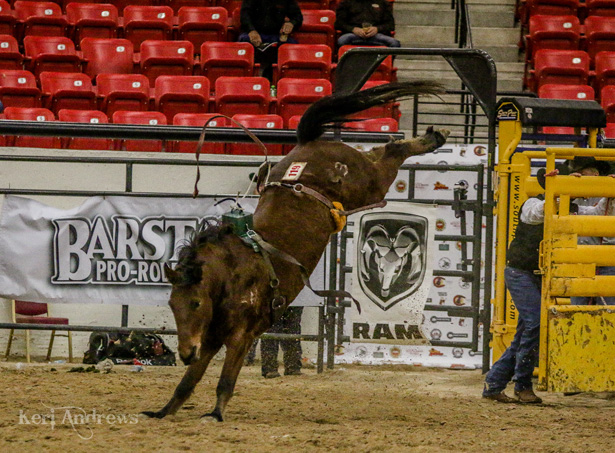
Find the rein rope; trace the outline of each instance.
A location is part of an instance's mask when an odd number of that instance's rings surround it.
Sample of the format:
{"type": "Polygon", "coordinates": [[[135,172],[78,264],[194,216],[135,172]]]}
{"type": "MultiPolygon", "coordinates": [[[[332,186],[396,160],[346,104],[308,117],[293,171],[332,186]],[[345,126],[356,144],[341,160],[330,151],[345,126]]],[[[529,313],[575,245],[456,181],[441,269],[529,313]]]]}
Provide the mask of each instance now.
{"type": "Polygon", "coordinates": [[[266,164],[270,166],[268,159],[268,150],[261,140],[245,126],[236,120],[228,116],[220,114],[211,117],[204,125],[199,138],[195,155],[197,171],[193,194],[193,198],[197,197],[199,193],[198,186],[200,179],[200,164],[199,160],[202,148],[204,144],[207,127],[211,121],[217,118],[225,118],[229,120],[234,124],[241,128],[261,149],[264,152],[265,160],[261,166],[266,164]]]}

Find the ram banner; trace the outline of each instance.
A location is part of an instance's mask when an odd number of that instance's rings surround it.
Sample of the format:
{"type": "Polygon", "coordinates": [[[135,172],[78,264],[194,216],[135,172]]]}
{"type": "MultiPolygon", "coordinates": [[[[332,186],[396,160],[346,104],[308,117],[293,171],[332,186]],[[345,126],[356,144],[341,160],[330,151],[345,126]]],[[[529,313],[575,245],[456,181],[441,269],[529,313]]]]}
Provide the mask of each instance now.
{"type": "Polygon", "coordinates": [[[361,313],[356,310],[350,310],[349,317],[351,324],[350,335],[353,342],[370,343],[414,344],[426,342],[420,330],[423,310],[431,288],[434,238],[435,207],[404,202],[390,202],[385,208],[354,216],[354,253],[352,293],[361,306],[361,313]]]}

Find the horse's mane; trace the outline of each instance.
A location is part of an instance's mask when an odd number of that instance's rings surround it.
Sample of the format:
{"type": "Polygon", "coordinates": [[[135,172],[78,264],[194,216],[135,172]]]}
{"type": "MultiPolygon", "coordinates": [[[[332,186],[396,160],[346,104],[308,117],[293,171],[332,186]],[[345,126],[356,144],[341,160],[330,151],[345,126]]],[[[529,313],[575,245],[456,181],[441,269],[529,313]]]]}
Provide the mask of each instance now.
{"type": "Polygon", "coordinates": [[[233,229],[232,224],[224,223],[217,219],[210,218],[204,220],[188,239],[184,240],[178,252],[178,263],[175,270],[181,273],[182,280],[179,286],[188,286],[196,284],[200,282],[202,278],[202,267],[203,261],[198,260],[198,251],[205,243],[214,243],[219,242],[223,237],[232,233],[233,229]]]}
{"type": "Polygon", "coordinates": [[[392,83],[378,86],[368,89],[348,94],[335,94],[324,97],[312,104],[302,116],[297,129],[298,143],[303,144],[316,140],[328,129],[347,121],[347,116],[360,111],[398,99],[408,98],[415,95],[432,95],[444,93],[443,86],[437,82],[429,81],[411,81],[413,82],[392,83]]]}

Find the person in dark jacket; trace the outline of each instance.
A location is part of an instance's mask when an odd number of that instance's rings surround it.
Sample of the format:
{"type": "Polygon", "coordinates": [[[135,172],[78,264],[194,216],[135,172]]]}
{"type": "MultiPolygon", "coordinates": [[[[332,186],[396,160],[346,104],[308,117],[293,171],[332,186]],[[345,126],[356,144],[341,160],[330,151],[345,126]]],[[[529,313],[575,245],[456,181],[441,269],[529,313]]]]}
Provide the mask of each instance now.
{"type": "MultiPolygon", "coordinates": [[[[483,397],[503,403],[513,403],[534,404],[541,403],[542,399],[533,392],[532,377],[538,355],[541,308],[541,288],[542,278],[539,274],[539,247],[544,235],[544,197],[541,196],[529,198],[522,206],[514,239],[510,243],[507,254],[507,266],[504,272],[506,285],[518,311],[518,322],[515,335],[511,344],[486,375],[483,397]],[[515,398],[511,398],[504,393],[506,386],[515,377],[515,398]]],[[[555,171],[545,175],[545,169],[540,169],[537,178],[541,187],[545,188],[545,176],[560,174],[569,174],[568,166],[559,166],[555,171]]],[[[584,215],[586,207],[577,207],[571,204],[571,212],[577,212],[584,215]]]]}
{"type": "Polygon", "coordinates": [[[296,0],[243,0],[240,13],[241,33],[237,41],[244,42],[250,42],[256,48],[264,51],[256,53],[256,59],[261,64],[263,76],[272,79],[272,65],[277,59],[277,51],[275,47],[267,44],[276,43],[280,45],[286,43],[298,43],[291,35],[292,32],[299,29],[303,21],[303,16],[296,0]]]}
{"type": "Polygon", "coordinates": [[[343,33],[338,40],[338,47],[345,45],[400,47],[400,42],[391,36],[395,28],[395,24],[391,6],[388,0],[344,0],[337,6],[335,28],[343,33]]]}

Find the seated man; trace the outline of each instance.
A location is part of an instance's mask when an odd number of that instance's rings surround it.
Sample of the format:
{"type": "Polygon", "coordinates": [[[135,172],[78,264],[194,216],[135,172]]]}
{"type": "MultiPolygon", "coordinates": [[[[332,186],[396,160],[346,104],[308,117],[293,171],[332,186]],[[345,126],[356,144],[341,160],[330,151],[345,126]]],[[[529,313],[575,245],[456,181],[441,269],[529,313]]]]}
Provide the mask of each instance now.
{"type": "Polygon", "coordinates": [[[260,49],[264,52],[256,52],[256,60],[261,64],[263,77],[272,78],[272,65],[277,59],[277,51],[272,52],[266,44],[275,43],[281,44],[298,42],[289,35],[300,27],[303,21],[303,16],[296,0],[243,0],[240,14],[241,28],[242,32],[239,36],[238,41],[252,43],[256,49],[260,49]]]}
{"type": "Polygon", "coordinates": [[[336,12],[335,28],[341,31],[342,35],[338,40],[338,47],[346,45],[401,47],[400,41],[390,36],[395,28],[395,24],[391,6],[388,0],[343,0],[338,6],[336,12]]]}

